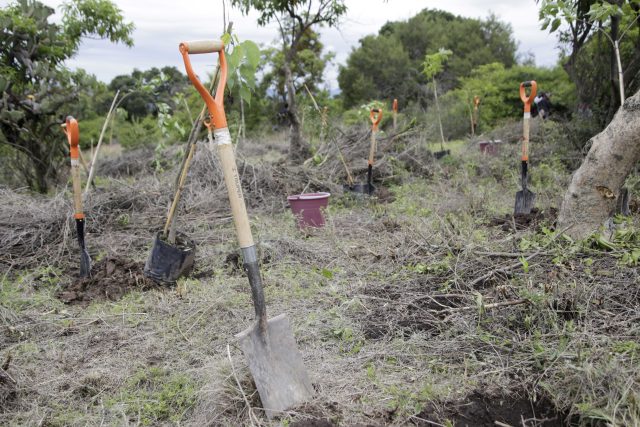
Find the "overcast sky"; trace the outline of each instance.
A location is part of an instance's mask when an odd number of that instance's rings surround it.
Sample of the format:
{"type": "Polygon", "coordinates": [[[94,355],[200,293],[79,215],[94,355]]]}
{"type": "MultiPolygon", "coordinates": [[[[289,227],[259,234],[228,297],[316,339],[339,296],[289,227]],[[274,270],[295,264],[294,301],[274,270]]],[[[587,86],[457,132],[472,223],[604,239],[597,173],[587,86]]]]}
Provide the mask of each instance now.
{"type": "MultiPolygon", "coordinates": [[[[116,75],[129,73],[135,68],[142,70],[155,66],[173,65],[182,70],[183,66],[178,50],[179,41],[217,37],[221,34],[223,27],[222,0],[115,0],[127,20],[135,23],[136,29],[134,35],[135,46],[131,48],[98,40],[85,40],[77,56],[67,63],[72,68],[81,67],[104,81],[109,81],[116,75]]],[[[537,65],[554,66],[558,56],[555,37],[540,29],[537,6],[534,0],[345,0],[349,11],[338,29],[325,29],[320,32],[326,49],[336,53],[335,64],[327,70],[326,77],[328,88],[337,90],[337,64],[344,64],[352,48],[358,45],[358,40],[367,34],[374,34],[388,21],[406,20],[425,8],[445,10],[457,15],[474,18],[485,18],[492,12],[501,20],[511,24],[518,47],[518,54],[533,53],[537,65]]],[[[240,40],[250,39],[258,43],[270,44],[277,36],[276,26],[262,28],[257,26],[255,13],[245,17],[237,10],[230,9],[228,15],[240,40]]],[[[40,0],[46,4],[57,8],[62,0],[40,0]]],[[[0,0],[0,5],[9,4],[9,0],[0,0]]]]}

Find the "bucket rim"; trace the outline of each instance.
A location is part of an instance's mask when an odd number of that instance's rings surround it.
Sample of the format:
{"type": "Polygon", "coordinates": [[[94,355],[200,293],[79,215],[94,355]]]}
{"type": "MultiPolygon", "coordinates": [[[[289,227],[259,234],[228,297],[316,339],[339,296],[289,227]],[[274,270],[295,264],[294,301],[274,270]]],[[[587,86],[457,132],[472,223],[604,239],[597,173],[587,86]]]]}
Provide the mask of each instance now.
{"type": "Polygon", "coordinates": [[[330,197],[330,193],[326,192],[317,192],[315,193],[304,193],[296,195],[289,196],[286,198],[290,201],[303,200],[316,200],[325,199],[329,197],[330,197]]]}

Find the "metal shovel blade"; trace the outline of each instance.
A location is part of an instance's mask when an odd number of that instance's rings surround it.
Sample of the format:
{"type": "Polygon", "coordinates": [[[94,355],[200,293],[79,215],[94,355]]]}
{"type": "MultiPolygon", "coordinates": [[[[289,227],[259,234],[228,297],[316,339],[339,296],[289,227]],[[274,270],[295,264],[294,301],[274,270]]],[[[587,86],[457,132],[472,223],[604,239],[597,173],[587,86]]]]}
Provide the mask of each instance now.
{"type": "Polygon", "coordinates": [[[254,379],[265,413],[269,419],[280,414],[290,408],[311,398],[314,394],[314,390],[305,369],[288,320],[284,313],[267,321],[266,340],[261,332],[258,321],[251,327],[236,335],[247,360],[249,367],[254,379]]]}
{"type": "Polygon", "coordinates": [[[372,195],[375,191],[376,187],[372,184],[364,183],[354,183],[353,185],[343,184],[343,190],[346,192],[359,193],[368,195],[372,195]]]}
{"type": "Polygon", "coordinates": [[[437,159],[441,159],[446,156],[449,155],[450,155],[450,150],[442,150],[434,153],[434,157],[437,159]]]}
{"type": "Polygon", "coordinates": [[[527,189],[520,190],[516,194],[514,214],[530,214],[534,206],[535,202],[536,194],[531,191],[527,189]]]}
{"type": "Polygon", "coordinates": [[[80,249],[80,277],[90,277],[91,273],[91,259],[89,254],[86,248],[84,238],[84,219],[76,219],[76,225],[77,237],[80,249]]]}
{"type": "Polygon", "coordinates": [[[86,248],[83,247],[81,250],[80,269],[80,276],[83,277],[90,277],[91,273],[91,260],[86,248]]]}

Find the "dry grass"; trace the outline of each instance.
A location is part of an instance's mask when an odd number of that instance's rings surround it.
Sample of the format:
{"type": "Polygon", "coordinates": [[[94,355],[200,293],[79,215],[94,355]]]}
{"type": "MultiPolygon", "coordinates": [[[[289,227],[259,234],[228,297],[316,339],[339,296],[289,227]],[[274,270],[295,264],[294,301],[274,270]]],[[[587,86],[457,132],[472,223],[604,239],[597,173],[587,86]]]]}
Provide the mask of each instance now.
{"type": "MultiPolygon", "coordinates": [[[[620,264],[620,251],[606,252],[585,243],[568,242],[551,231],[553,218],[516,230],[487,224],[511,211],[517,185],[516,146],[506,145],[501,157],[481,157],[474,146],[464,154],[435,162],[411,134],[402,139],[382,142],[378,180],[394,184],[394,201],[355,200],[341,193],[345,171],[327,144],[319,153],[326,158],[320,165],[289,166],[279,160],[264,162],[265,146],[282,154],[286,150],[279,140],[245,144],[238,161],[255,235],[260,246],[269,314],[287,313],[317,393],[315,399],[283,415],[289,423],[325,425],[463,425],[473,402],[479,399],[546,402],[566,422],[585,425],[638,425],[640,418],[638,376],[640,298],[638,269],[620,264]],[[286,195],[304,190],[330,190],[332,194],[326,228],[300,233],[286,207],[286,195]]],[[[164,290],[133,292],[118,301],[95,303],[86,308],[63,305],[54,294],[73,280],[77,258],[67,190],[47,199],[2,189],[6,203],[0,212],[3,274],[0,310],[0,423],[7,425],[279,425],[266,420],[243,357],[232,337],[251,323],[253,311],[245,276],[225,260],[238,250],[215,155],[202,146],[196,155],[180,212],[179,227],[199,244],[194,276],[164,290]]],[[[154,232],[161,227],[176,170],[109,179],[87,202],[89,224],[88,247],[93,257],[118,256],[144,261],[154,232]]],[[[546,158],[533,164],[532,173],[540,209],[555,207],[569,176],[558,160],[546,158]]],[[[366,162],[367,134],[358,132],[338,138],[349,163],[366,162]]],[[[539,410],[525,425],[540,425],[549,414],[539,410]]],[[[560,417],[543,425],[561,425],[560,417]]]]}

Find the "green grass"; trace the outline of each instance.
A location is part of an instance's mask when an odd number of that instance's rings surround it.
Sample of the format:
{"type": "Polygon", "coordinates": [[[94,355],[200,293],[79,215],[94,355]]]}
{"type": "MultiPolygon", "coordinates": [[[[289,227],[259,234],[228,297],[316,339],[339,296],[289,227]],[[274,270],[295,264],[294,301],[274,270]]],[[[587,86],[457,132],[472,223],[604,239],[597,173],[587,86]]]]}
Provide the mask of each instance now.
{"type": "Polygon", "coordinates": [[[158,367],[150,367],[138,371],[128,380],[120,392],[107,399],[106,406],[110,408],[122,407],[131,420],[135,420],[143,425],[158,425],[159,423],[170,422],[178,425],[185,417],[188,411],[192,409],[196,402],[196,395],[198,388],[198,383],[185,374],[171,372],[167,369],[158,367]]]}

